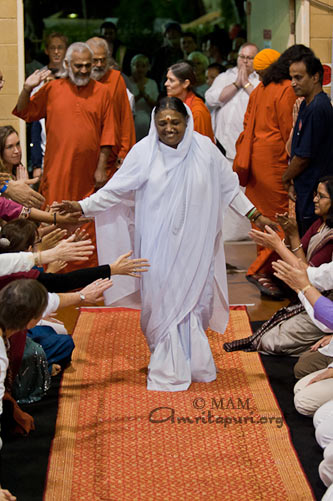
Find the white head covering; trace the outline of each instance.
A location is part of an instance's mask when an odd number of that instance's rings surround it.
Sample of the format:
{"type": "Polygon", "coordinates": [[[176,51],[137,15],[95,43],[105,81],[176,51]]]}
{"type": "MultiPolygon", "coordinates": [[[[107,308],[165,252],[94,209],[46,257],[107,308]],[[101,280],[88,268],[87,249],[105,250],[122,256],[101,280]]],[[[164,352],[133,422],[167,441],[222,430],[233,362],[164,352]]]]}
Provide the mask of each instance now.
{"type": "MultiPolygon", "coordinates": [[[[148,136],[135,145],[127,156],[121,168],[103,188],[81,203],[85,214],[94,215],[100,214],[96,220],[98,249],[101,264],[109,263],[120,254],[130,250],[131,239],[134,235],[136,257],[146,257],[152,266],[142,279],[141,295],[143,307],[142,326],[151,349],[171,324],[178,324],[198,303],[204,293],[206,306],[201,313],[205,328],[215,309],[218,314],[213,327],[223,332],[228,318],[228,304],[223,245],[219,244],[224,210],[239,190],[237,175],[231,172],[224,158],[209,138],[193,131],[193,118],[190,110],[187,106],[189,117],[184,137],[177,148],[171,148],[160,141],[156,130],[153,110],[151,127],[148,136]],[[132,209],[128,207],[132,202],[135,193],[135,229],[133,228],[132,209]],[[214,256],[219,253],[219,263],[214,263],[214,256]],[[213,272],[218,279],[213,281],[213,272]]],[[[135,306],[128,298],[135,291],[137,284],[130,278],[121,277],[106,294],[106,303],[127,306],[135,306]]]]}

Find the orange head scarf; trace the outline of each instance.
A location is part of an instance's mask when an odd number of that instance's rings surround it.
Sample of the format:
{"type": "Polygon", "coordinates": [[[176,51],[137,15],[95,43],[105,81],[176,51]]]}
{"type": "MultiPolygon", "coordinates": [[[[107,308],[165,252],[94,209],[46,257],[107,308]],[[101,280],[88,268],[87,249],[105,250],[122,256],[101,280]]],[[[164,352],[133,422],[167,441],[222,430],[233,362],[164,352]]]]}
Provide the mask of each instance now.
{"type": "Polygon", "coordinates": [[[253,62],[253,66],[254,70],[259,71],[265,70],[266,69],[274,62],[280,57],[280,53],[277,51],[273,49],[264,49],[255,55],[253,62]]]}

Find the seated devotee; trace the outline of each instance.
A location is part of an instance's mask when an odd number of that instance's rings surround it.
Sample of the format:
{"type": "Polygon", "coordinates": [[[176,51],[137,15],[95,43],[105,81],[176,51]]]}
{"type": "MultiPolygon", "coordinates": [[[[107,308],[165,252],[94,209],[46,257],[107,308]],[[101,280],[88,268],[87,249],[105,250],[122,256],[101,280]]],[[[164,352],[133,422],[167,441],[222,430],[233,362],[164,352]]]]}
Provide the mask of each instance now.
{"type": "Polygon", "coordinates": [[[180,39],[180,47],[183,53],[183,60],[187,60],[189,55],[193,52],[197,50],[197,44],[196,35],[192,32],[183,32],[180,39]]]}
{"type": "Polygon", "coordinates": [[[157,85],[155,81],[147,77],[150,66],[148,57],[142,54],[138,54],[131,59],[131,75],[130,79],[131,89],[135,99],[135,115],[134,119],[137,142],[147,135],[149,131],[152,109],[156,104],[159,93],[157,85]]]}
{"type": "Polygon", "coordinates": [[[0,171],[4,173],[8,173],[10,178],[15,180],[24,179],[28,179],[28,173],[26,168],[21,164],[22,154],[20,143],[20,140],[16,131],[12,126],[8,125],[0,127],[0,171]]]}
{"type": "MultiPolygon", "coordinates": [[[[45,373],[47,369],[54,375],[69,362],[74,346],[71,336],[67,335],[67,331],[62,329],[59,333],[58,324],[51,320],[43,323],[28,331],[25,351],[23,357],[24,363],[18,374],[19,382],[13,386],[13,396],[20,403],[29,403],[38,399],[43,394],[50,382],[49,377],[45,373]],[[31,377],[39,376],[44,383],[35,385],[24,376],[27,365],[31,367],[31,360],[39,360],[35,371],[31,369],[29,373],[31,377]],[[42,349],[35,346],[36,342],[41,345],[42,349]],[[32,389],[32,394],[27,390],[32,389]]],[[[147,270],[147,260],[133,260],[129,259],[131,252],[119,257],[113,264],[92,268],[83,269],[64,274],[45,273],[37,269],[24,273],[15,273],[11,275],[0,277],[0,288],[12,280],[20,278],[32,278],[37,280],[41,283],[51,292],[65,292],[75,289],[79,289],[98,279],[109,278],[113,275],[129,275],[137,278],[140,273],[147,270]]],[[[36,225],[30,221],[19,219],[10,222],[4,226],[0,234],[0,252],[6,252],[31,251],[36,249],[36,242],[38,242],[38,231],[36,225]]]]}
{"type": "MultiPolygon", "coordinates": [[[[316,439],[319,445],[324,449],[323,460],[319,466],[319,476],[327,488],[333,485],[333,412],[333,399],[320,406],[316,411],[313,418],[316,439]]],[[[330,499],[328,496],[326,499],[330,499]]],[[[323,499],[325,499],[325,495],[323,499]]]]}
{"type": "MultiPolygon", "coordinates": [[[[18,331],[34,325],[41,316],[47,304],[47,292],[43,286],[32,280],[26,281],[13,282],[0,291],[0,414],[2,414],[2,401],[5,391],[5,380],[8,364],[7,348],[10,341],[11,336],[18,331]],[[29,297],[29,302],[25,299],[29,297]]],[[[0,487],[0,500],[16,501],[16,497],[12,496],[9,492],[0,487]]]]}
{"type": "MultiPolygon", "coordinates": [[[[324,263],[330,262],[332,258],[333,248],[333,176],[327,176],[320,179],[313,198],[314,200],[315,213],[318,218],[310,227],[301,239],[300,237],[296,220],[288,217],[288,213],[281,215],[277,214],[276,217],[284,232],[284,243],[298,258],[312,266],[319,266],[324,263]]],[[[278,236],[275,240],[267,235],[258,233],[255,231],[249,234],[255,242],[260,246],[275,250],[275,246],[279,246],[278,236]]],[[[266,278],[259,278],[258,288],[266,294],[266,278]]],[[[280,298],[288,295],[288,291],[282,290],[276,285],[277,292],[273,296],[280,298]]],[[[273,281],[273,270],[267,267],[267,274],[269,279],[273,281]]],[[[271,256],[271,262],[277,259],[274,252],[271,256]]]]}
{"type": "Polygon", "coordinates": [[[209,64],[208,58],[200,52],[196,51],[189,55],[187,60],[191,62],[193,66],[196,79],[196,84],[194,88],[194,92],[198,95],[204,99],[206,90],[208,89],[208,85],[206,81],[206,71],[209,64]]]}
{"type": "MultiPolygon", "coordinates": [[[[324,264],[318,268],[308,267],[303,263],[297,263],[295,267],[283,261],[273,263],[276,276],[285,282],[298,293],[300,299],[309,312],[312,311],[313,317],[331,329],[333,329],[333,302],[328,298],[323,296],[317,288],[319,286],[321,290],[333,287],[333,262],[324,264]]],[[[294,400],[295,406],[298,412],[304,415],[312,416],[319,407],[333,398],[333,364],[331,363],[327,368],[315,372],[304,377],[297,382],[294,389],[294,400]]],[[[333,355],[333,343],[328,345],[331,355],[333,355]]]]}
{"type": "MultiPolygon", "coordinates": [[[[166,97],[159,101],[153,113],[149,135],[134,146],[125,160],[122,167],[105,186],[95,194],[79,202],[68,201],[58,205],[61,211],[77,211],[79,207],[84,214],[96,216],[96,221],[99,256],[110,255],[110,244],[114,239],[114,231],[120,248],[134,237],[134,252],[137,257],[144,256],[149,260],[150,270],[141,277],[141,326],[151,352],[147,383],[148,390],[163,391],[186,391],[193,381],[208,383],[216,379],[216,369],[205,331],[209,325],[219,332],[224,332],[229,313],[224,253],[221,232],[223,214],[228,205],[232,205],[240,214],[256,218],[258,225],[263,226],[267,218],[257,212],[240,190],[237,178],[210,139],[194,131],[194,123],[190,108],[176,97],[166,97]]],[[[136,283],[106,295],[107,304],[132,305],[138,288],[136,283]]]]}
{"type": "MultiPolygon", "coordinates": [[[[258,351],[268,354],[284,354],[294,356],[304,354],[316,343],[321,339],[326,331],[324,327],[309,316],[301,304],[293,304],[279,310],[250,337],[224,344],[226,351],[242,350],[249,351],[258,351]]],[[[310,269],[316,270],[315,266],[319,266],[323,263],[330,263],[332,258],[332,239],[333,233],[331,228],[333,224],[331,204],[328,199],[316,197],[317,215],[327,214],[314,223],[314,228],[309,230],[300,243],[297,232],[291,242],[291,248],[287,248],[285,241],[281,240],[277,233],[267,229],[267,234],[254,230],[250,231],[250,236],[259,244],[273,250],[285,260],[292,264],[297,265],[300,259],[304,264],[310,264],[310,269]]],[[[333,179],[324,177],[319,184],[317,191],[323,197],[333,195],[333,179]]],[[[299,377],[299,370],[303,371],[317,359],[322,357],[314,354],[310,359],[306,356],[306,360],[299,362],[303,368],[296,365],[295,370],[296,376],[299,377]]],[[[288,226],[293,223],[287,216],[284,221],[288,226]]],[[[318,361],[324,364],[325,356],[323,356],[324,361],[318,361]]],[[[333,297],[332,292],[329,297],[333,297]]]]}
{"type": "Polygon", "coordinates": [[[203,100],[194,93],[193,89],[196,84],[196,79],[194,71],[191,65],[186,62],[180,62],[169,67],[167,74],[167,79],[165,83],[166,90],[169,97],[175,97],[181,99],[190,109],[193,116],[194,126],[194,130],[199,133],[209,137],[215,143],[210,114],[203,100]]]}

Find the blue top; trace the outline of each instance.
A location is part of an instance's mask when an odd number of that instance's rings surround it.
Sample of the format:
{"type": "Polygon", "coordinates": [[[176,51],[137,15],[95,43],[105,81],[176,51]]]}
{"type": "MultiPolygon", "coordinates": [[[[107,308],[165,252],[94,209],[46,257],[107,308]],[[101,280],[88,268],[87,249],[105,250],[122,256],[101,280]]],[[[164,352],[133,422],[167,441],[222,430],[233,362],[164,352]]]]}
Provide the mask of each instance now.
{"type": "Polygon", "coordinates": [[[300,109],[294,129],[292,140],[291,153],[291,159],[295,155],[302,158],[310,158],[310,163],[309,167],[294,179],[294,183],[297,196],[296,209],[297,219],[310,218],[314,218],[314,213],[313,194],[321,177],[328,175],[333,175],[333,109],[326,93],[322,91],[314,97],[314,99],[307,106],[305,100],[301,104],[300,109]]]}
{"type": "Polygon", "coordinates": [[[331,329],[333,329],[333,301],[332,301],[326,297],[322,296],[315,302],[314,307],[314,317],[325,325],[331,329]]]}

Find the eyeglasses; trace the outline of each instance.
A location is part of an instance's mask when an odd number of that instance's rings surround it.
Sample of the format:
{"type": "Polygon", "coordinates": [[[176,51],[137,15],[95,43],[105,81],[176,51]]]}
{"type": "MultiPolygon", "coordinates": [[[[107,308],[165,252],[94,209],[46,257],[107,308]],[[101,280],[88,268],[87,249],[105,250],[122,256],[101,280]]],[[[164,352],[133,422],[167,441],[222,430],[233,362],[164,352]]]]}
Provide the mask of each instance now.
{"type": "Polygon", "coordinates": [[[248,56],[246,56],[239,54],[238,57],[243,60],[246,61],[251,61],[255,58],[254,57],[248,56]]]}
{"type": "Polygon", "coordinates": [[[326,199],[330,199],[330,197],[322,194],[315,191],[313,194],[313,198],[316,199],[314,198],[319,198],[319,200],[326,199]]]}

